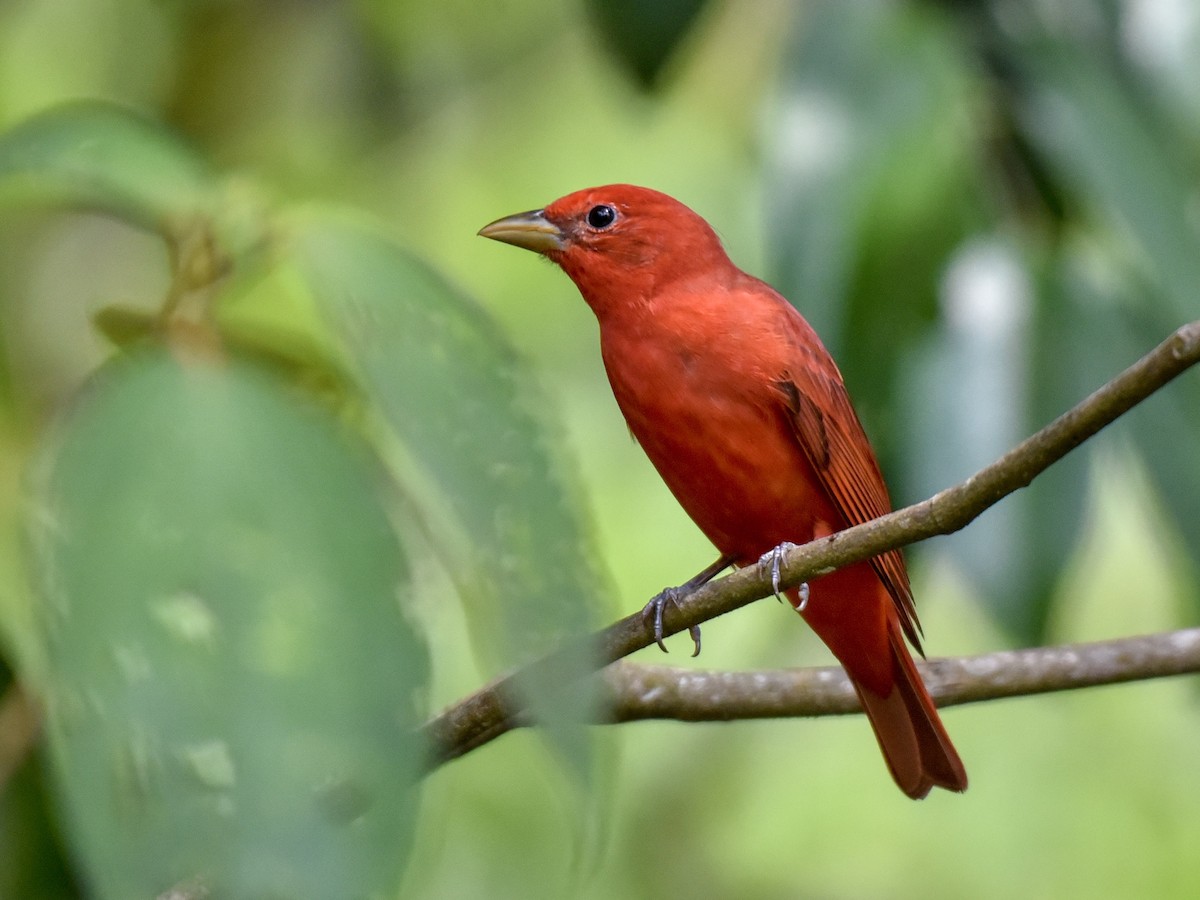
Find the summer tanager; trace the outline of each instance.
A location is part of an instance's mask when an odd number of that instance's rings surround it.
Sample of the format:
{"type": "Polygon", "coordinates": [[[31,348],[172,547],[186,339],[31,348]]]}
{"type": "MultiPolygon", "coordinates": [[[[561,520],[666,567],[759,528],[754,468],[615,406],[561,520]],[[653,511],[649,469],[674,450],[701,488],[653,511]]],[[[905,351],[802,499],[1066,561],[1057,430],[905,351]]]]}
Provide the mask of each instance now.
{"type": "MultiPolygon", "coordinates": [[[[695,212],[661,192],[629,185],[611,185],[571,193],[542,209],[506,217],[484,227],[479,234],[540,253],[559,265],[573,281],[599,321],[602,356],[615,397],[631,431],[681,505],[721,554],[718,560],[682,587],[690,590],[728,567],[755,564],[784,542],[805,542],[888,513],[891,507],[886,485],[837,367],[815,332],[795,308],[766,283],[741,271],[730,261],[713,229],[695,212]]],[[[786,591],[791,602],[842,664],[853,683],[896,783],[911,798],[925,797],[933,786],[961,792],[968,785],[965,770],[906,647],[905,637],[920,651],[919,627],[903,556],[894,550],[786,591]]],[[[651,603],[661,647],[662,604],[681,595],[669,590],[651,603]]]]}

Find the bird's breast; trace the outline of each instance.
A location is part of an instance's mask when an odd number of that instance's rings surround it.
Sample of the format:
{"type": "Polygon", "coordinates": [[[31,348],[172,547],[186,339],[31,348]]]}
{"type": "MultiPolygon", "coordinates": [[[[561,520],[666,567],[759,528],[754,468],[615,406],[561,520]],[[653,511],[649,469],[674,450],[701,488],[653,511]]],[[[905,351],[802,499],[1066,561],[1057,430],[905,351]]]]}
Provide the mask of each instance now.
{"type": "Polygon", "coordinates": [[[613,392],[632,433],[685,510],[718,549],[746,564],[784,540],[803,543],[822,531],[833,530],[835,516],[813,470],[786,421],[768,363],[760,357],[748,356],[733,338],[723,344],[721,335],[695,338],[687,333],[612,331],[602,334],[603,357],[613,392]]]}

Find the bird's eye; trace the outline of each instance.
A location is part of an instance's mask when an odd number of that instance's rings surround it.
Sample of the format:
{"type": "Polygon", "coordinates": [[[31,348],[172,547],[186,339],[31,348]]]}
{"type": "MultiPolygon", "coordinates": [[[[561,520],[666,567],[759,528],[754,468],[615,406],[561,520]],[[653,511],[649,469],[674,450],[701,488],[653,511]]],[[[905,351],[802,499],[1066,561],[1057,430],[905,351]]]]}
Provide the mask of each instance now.
{"type": "Polygon", "coordinates": [[[593,228],[600,230],[607,228],[613,224],[617,218],[617,211],[612,205],[602,204],[593,207],[587,214],[587,224],[593,228]]]}

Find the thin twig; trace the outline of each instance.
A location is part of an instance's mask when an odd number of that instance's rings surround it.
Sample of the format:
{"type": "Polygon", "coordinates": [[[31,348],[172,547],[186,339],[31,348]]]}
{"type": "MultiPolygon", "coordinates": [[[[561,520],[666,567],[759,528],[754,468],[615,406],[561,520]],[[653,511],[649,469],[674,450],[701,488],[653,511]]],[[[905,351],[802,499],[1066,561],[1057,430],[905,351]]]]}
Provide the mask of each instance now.
{"type": "MultiPolygon", "coordinates": [[[[792,586],[891,549],[959,530],[1005,496],[1029,484],[1041,472],[1200,360],[1200,325],[1199,321],[1183,326],[1152,351],[1059,418],[975,475],[923,502],[791,550],[783,557],[782,584],[792,586]]],[[[495,738],[520,723],[521,703],[515,685],[521,678],[552,678],[554,673],[565,670],[583,654],[592,654],[598,668],[651,644],[653,637],[641,615],[636,613],[591,636],[571,641],[537,662],[486,687],[449,708],[426,724],[425,731],[431,746],[431,766],[455,758],[495,738]]],[[[664,622],[667,635],[725,614],[773,592],[768,578],[754,566],[733,573],[694,592],[678,608],[668,607],[664,622]]]]}

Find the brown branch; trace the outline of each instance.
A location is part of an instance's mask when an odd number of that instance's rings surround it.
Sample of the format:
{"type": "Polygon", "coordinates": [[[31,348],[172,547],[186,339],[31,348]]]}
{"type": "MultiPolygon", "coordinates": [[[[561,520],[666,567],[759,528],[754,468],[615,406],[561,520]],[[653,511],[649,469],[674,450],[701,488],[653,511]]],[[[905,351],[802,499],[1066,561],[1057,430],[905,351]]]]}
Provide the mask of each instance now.
{"type": "MultiPolygon", "coordinates": [[[[602,674],[604,706],[611,722],[657,719],[699,721],[835,715],[859,712],[861,707],[848,678],[840,667],[728,672],[633,664],[621,661],[607,667],[602,674]]],[[[918,662],[924,679],[939,707],[1178,675],[1200,673],[1200,627],[1171,632],[1091,643],[995,652],[973,657],[949,658],[918,662]]]]}
{"type": "MultiPolygon", "coordinates": [[[[894,548],[957,531],[1007,495],[1029,484],[1037,475],[1200,360],[1200,320],[1181,327],[1156,348],[1056,420],[975,475],[925,501],[792,550],[785,555],[781,569],[784,585],[794,585],[894,548]]],[[[516,683],[527,676],[552,685],[557,673],[577,671],[580,655],[591,655],[598,668],[651,644],[653,636],[638,612],[593,635],[571,641],[519,672],[506,676],[459,702],[429,721],[424,728],[431,747],[431,767],[462,755],[520,724],[522,707],[516,683]]],[[[694,592],[678,609],[669,607],[664,621],[667,635],[737,609],[772,592],[768,578],[755,566],[733,573],[694,592]]],[[[1033,654],[1059,652],[1033,650],[1033,654]]]]}

